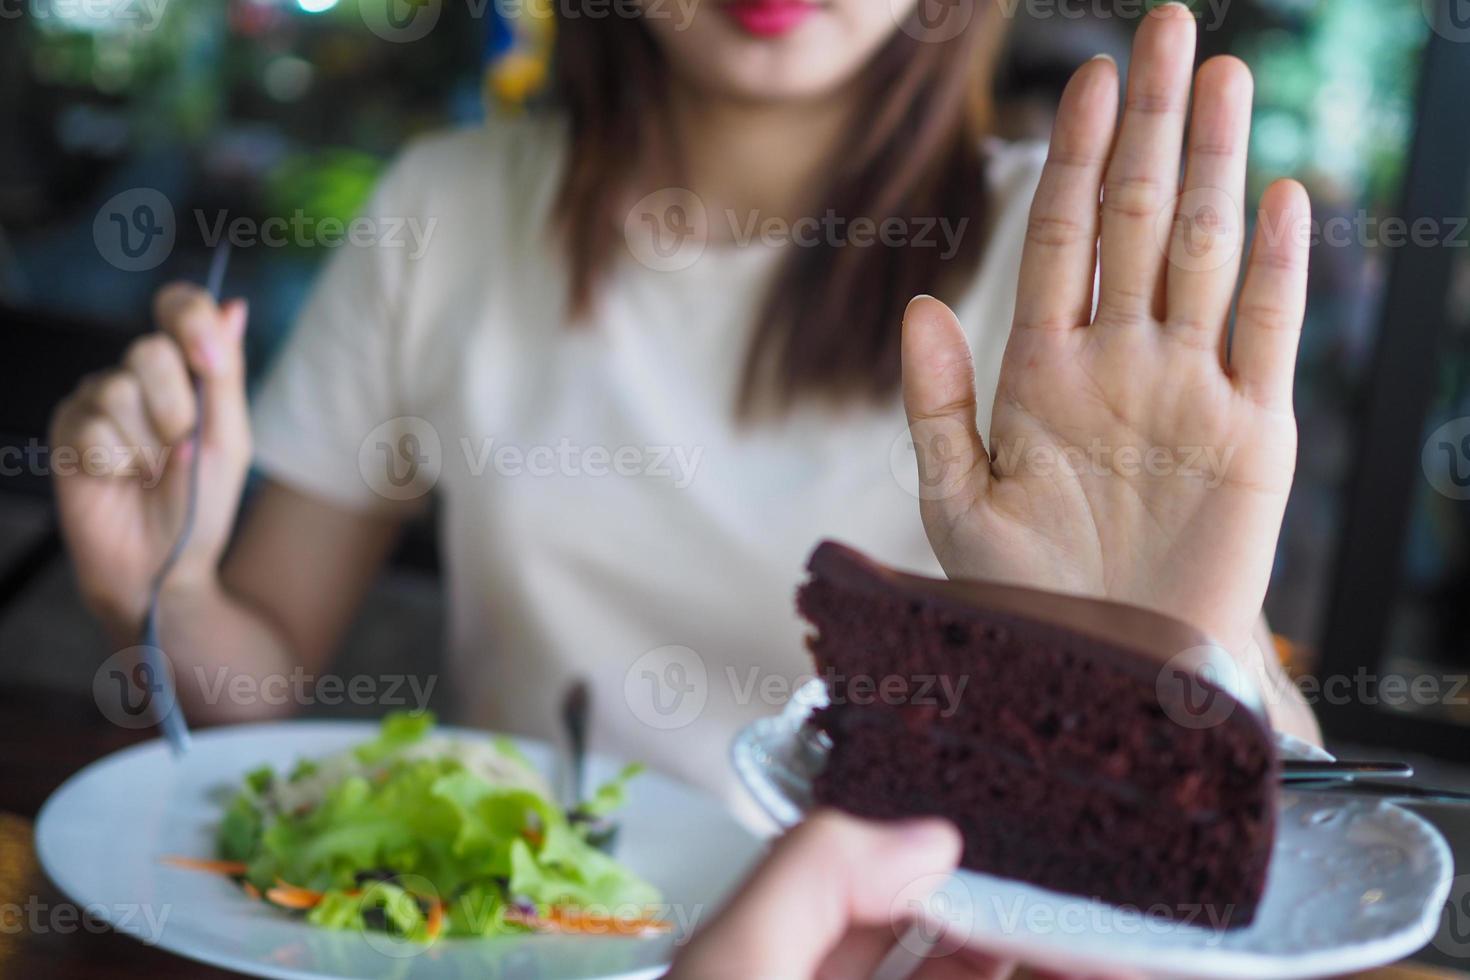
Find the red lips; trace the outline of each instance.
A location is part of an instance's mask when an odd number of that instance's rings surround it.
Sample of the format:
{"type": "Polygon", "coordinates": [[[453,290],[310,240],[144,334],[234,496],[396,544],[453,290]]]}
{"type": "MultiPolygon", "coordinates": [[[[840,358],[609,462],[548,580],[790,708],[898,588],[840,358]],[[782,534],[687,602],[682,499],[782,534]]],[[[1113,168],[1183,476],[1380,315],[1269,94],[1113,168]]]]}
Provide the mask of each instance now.
{"type": "Polygon", "coordinates": [[[781,36],[794,30],[818,9],[815,5],[799,0],[734,0],[720,8],[743,30],[756,37],[769,38],[781,36]]]}

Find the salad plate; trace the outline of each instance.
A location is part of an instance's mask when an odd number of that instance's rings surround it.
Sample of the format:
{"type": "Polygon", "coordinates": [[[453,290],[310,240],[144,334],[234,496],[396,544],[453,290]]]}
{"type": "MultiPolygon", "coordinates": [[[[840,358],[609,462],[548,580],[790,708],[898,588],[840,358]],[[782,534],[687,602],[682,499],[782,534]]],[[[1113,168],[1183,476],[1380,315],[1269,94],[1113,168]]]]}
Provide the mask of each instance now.
{"type": "MultiPolygon", "coordinates": [[[[919,923],[903,941],[913,954],[940,953],[963,944],[1019,960],[1035,967],[1092,975],[1220,978],[1307,977],[1344,974],[1401,959],[1425,945],[1434,936],[1453,877],[1452,855],[1444,839],[1429,823],[1405,808],[1369,798],[1286,790],[1281,793],[1277,834],[1265,894],[1252,925],[1226,930],[1211,928],[1203,915],[1194,923],[1167,922],[1137,910],[1046,890],[1015,881],[962,870],[947,877],[926,900],[909,904],[919,923]]],[[[732,746],[733,764],[748,790],[779,825],[792,826],[813,805],[811,782],[824,761],[825,741],[806,724],[812,711],[826,703],[826,689],[819,679],[798,688],[782,715],[759,720],[743,729],[732,746]]],[[[1329,761],[1328,753],[1288,736],[1280,736],[1282,757],[1329,761]]]]}
{"type": "MultiPolygon", "coordinates": [[[[309,795],[316,760],[346,756],[383,737],[377,723],[298,721],[221,728],[197,733],[188,754],[175,759],[160,739],[110,755],[75,774],[47,801],[36,822],[36,847],[42,867],[61,890],[88,914],[139,940],[202,962],[256,976],[300,980],[311,978],[392,978],[402,980],[484,977],[639,978],[661,975],[681,943],[714,911],[762,850],[762,842],[733,819],[720,802],[653,771],[640,772],[617,792],[622,804],[613,815],[619,827],[612,854],[588,856],[602,882],[612,880],[613,894],[652,896],[645,907],[660,929],[630,932],[586,918],[576,931],[483,927],[483,935],[468,935],[453,925],[429,935],[400,935],[350,916],[328,928],[274,904],[241,875],[207,873],[172,860],[220,858],[223,823],[262,782],[263,767],[271,767],[283,790],[309,795]]],[[[337,846],[365,826],[360,814],[351,828],[326,827],[294,851],[270,835],[250,861],[251,874],[273,876],[282,868],[311,866],[302,855],[337,846]]],[[[558,753],[547,743],[446,727],[438,731],[457,743],[495,747],[540,775],[554,772],[558,753]]],[[[587,759],[589,785],[618,786],[627,769],[620,761],[593,753],[587,759]]],[[[388,776],[377,770],[362,783],[392,790],[388,776]]],[[[307,813],[313,805],[293,798],[290,813],[307,813]]],[[[365,804],[389,814],[386,795],[365,804]]],[[[389,918],[406,903],[382,902],[389,918]]],[[[522,898],[509,905],[524,905],[532,920],[537,912],[522,898]]],[[[564,843],[559,854],[582,854],[564,843]]],[[[518,866],[515,877],[538,873],[518,866]]]]}

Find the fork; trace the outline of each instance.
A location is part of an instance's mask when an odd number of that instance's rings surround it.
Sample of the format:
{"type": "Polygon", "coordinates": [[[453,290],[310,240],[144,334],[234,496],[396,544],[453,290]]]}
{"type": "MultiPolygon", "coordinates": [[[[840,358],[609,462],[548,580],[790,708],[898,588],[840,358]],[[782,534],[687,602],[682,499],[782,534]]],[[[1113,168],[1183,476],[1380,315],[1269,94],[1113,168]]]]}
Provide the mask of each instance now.
{"type": "MultiPolygon", "coordinates": [[[[183,755],[191,745],[190,731],[178,699],[172,671],[166,669],[158,628],[160,598],[165,583],[184,550],[193,530],[198,503],[205,405],[203,379],[195,374],[192,379],[196,411],[196,423],[188,438],[191,449],[184,514],[179,534],[152,581],[143,627],[141,643],[145,663],[152,677],[152,701],[159,726],[175,757],[183,755]]],[[[221,239],[213,253],[207,279],[207,290],[218,304],[230,255],[229,239],[221,239]]]]}

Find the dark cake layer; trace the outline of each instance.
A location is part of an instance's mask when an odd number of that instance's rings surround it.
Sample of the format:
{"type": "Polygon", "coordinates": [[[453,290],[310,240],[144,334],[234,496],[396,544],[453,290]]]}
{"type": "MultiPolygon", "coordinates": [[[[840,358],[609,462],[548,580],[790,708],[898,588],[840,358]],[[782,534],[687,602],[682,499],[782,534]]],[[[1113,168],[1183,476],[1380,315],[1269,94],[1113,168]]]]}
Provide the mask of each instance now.
{"type": "Polygon", "coordinates": [[[1160,701],[1159,671],[1178,654],[1210,643],[1185,624],[1133,607],[1008,587],[924,579],[884,569],[847,548],[826,542],[811,559],[812,580],[799,591],[799,609],[818,629],[810,645],[833,702],[815,717],[833,741],[828,761],[814,788],[818,801],[876,819],[936,813],[957,822],[965,838],[964,866],[1192,921],[1238,927],[1252,920],[1263,888],[1274,832],[1276,779],[1273,737],[1258,714],[1202,674],[1190,675],[1193,694],[1228,699],[1196,717],[1160,701]]]}

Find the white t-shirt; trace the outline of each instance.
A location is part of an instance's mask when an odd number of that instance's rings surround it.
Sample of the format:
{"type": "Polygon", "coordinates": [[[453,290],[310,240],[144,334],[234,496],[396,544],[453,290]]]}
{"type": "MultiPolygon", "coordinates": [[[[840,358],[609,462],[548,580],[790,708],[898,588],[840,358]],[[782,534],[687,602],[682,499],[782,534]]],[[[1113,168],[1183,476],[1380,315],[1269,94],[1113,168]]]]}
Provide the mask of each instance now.
{"type": "MultiPolygon", "coordinates": [[[[749,720],[778,711],[790,690],[812,671],[793,597],[811,547],[824,536],[843,540],[891,564],[936,572],[918,514],[913,461],[900,400],[842,409],[803,408],[771,425],[738,426],[732,409],[756,308],[781,246],[711,247],[688,269],[656,272],[623,250],[588,324],[567,326],[566,272],[548,221],[566,144],[558,120],[526,117],[424,139],[407,150],[383,180],[369,209],[380,244],[346,245],[333,257],[255,404],[254,434],[259,465],[273,479],[347,508],[374,508],[432,485],[439,498],[451,621],[449,675],[462,722],[548,738],[557,737],[558,706],[568,679],[585,674],[594,684],[594,748],[642,762],[737,802],[743,799],[727,759],[730,739],[749,720]]],[[[1011,318],[1025,220],[1042,160],[1041,147],[991,144],[992,233],[977,278],[958,307],[975,355],[984,432],[1011,318]]]]}

